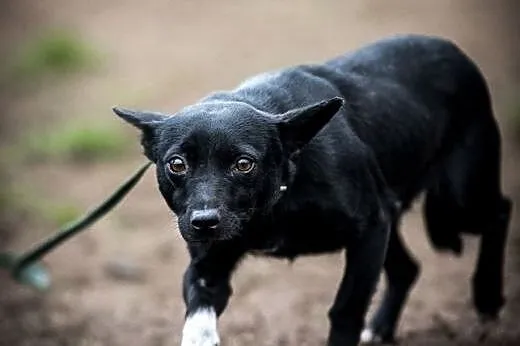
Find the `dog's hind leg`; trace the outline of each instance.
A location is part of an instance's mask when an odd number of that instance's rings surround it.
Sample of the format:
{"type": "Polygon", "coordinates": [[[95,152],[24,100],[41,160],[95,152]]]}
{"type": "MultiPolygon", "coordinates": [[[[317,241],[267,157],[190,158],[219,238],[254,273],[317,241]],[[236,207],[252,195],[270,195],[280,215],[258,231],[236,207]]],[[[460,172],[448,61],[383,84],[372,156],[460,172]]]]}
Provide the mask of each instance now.
{"type": "Polygon", "coordinates": [[[481,236],[477,265],[472,282],[473,303],[482,318],[496,318],[504,303],[503,283],[504,254],[511,209],[511,201],[502,194],[500,180],[500,136],[496,122],[491,116],[481,117],[479,122],[467,131],[466,135],[447,160],[437,182],[429,189],[426,196],[425,211],[428,233],[434,246],[439,249],[451,249],[459,253],[462,247],[460,233],[468,233],[481,236]]]}
{"type": "Polygon", "coordinates": [[[508,198],[500,198],[491,208],[490,218],[480,225],[475,225],[481,233],[480,246],[476,270],[472,279],[472,290],[473,302],[482,320],[496,319],[505,301],[503,294],[503,275],[505,248],[507,237],[507,233],[512,205],[508,198]]]}
{"type": "Polygon", "coordinates": [[[394,333],[401,313],[407,298],[409,292],[419,274],[419,266],[406,249],[398,232],[398,221],[393,226],[391,231],[388,248],[384,264],[384,268],[387,280],[387,284],[382,301],[374,316],[361,336],[361,341],[365,343],[378,341],[387,342],[394,342],[394,333]]]}

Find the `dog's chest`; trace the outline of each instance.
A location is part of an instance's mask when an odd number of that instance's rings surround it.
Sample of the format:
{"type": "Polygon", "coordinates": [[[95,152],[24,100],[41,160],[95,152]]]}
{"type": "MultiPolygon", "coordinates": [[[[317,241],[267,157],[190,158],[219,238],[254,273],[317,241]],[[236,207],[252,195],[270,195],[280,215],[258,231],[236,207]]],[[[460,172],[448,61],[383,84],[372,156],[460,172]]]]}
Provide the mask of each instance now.
{"type": "Polygon", "coordinates": [[[345,214],[338,210],[321,210],[318,208],[308,208],[285,213],[274,218],[269,222],[264,223],[262,227],[254,230],[255,236],[250,245],[251,253],[261,255],[285,258],[293,258],[300,255],[326,253],[339,250],[345,247],[350,233],[349,221],[345,214]]]}

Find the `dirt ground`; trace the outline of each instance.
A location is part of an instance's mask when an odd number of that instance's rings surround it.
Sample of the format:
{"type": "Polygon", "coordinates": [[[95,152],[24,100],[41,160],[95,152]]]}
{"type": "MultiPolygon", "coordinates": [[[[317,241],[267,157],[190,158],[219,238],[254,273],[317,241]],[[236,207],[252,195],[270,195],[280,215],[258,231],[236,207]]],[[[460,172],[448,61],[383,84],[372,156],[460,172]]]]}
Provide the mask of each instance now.
{"type": "MultiPolygon", "coordinates": [[[[76,76],[3,100],[8,104],[5,114],[17,138],[24,138],[22,129],[50,126],[71,117],[85,117],[94,122],[118,123],[109,110],[115,104],[172,112],[213,90],[231,87],[247,76],[276,67],[328,58],[389,34],[409,32],[439,34],[453,39],[477,61],[490,83],[499,120],[506,137],[504,148],[504,190],[520,202],[520,177],[515,166],[520,155],[510,139],[506,106],[519,85],[518,63],[515,57],[519,37],[510,25],[508,17],[514,10],[504,1],[474,0],[444,1],[313,1],[309,0],[240,2],[231,0],[209,1],[158,0],[147,2],[134,0],[92,1],[44,0],[36,2],[25,0],[6,7],[0,38],[6,51],[46,28],[61,27],[78,32],[104,53],[105,62],[100,70],[76,76]]],[[[67,345],[153,346],[179,345],[184,309],[181,297],[180,280],[188,259],[184,244],[176,231],[173,217],[159,197],[151,171],[124,203],[105,219],[46,258],[54,277],[53,290],[43,295],[10,283],[7,277],[0,274],[0,346],[67,345]],[[116,278],[110,268],[126,265],[135,274],[125,280],[116,278]]],[[[283,346],[324,345],[328,326],[326,314],[334,296],[343,264],[342,255],[337,254],[297,259],[294,264],[250,257],[239,269],[234,279],[235,295],[219,323],[224,346],[256,345],[283,346]]],[[[514,257],[520,249],[520,224],[515,214],[508,250],[506,274],[506,289],[509,300],[499,325],[493,326],[487,336],[482,334],[470,303],[469,280],[473,270],[478,242],[470,237],[466,241],[466,250],[462,258],[435,253],[425,240],[419,204],[402,225],[406,241],[422,264],[422,275],[406,307],[397,336],[403,345],[520,345],[520,296],[516,295],[520,287],[519,263],[514,257]]],[[[49,200],[69,200],[84,208],[94,205],[142,162],[137,140],[127,143],[134,155],[110,162],[86,165],[54,164],[31,165],[17,171],[15,178],[49,200]]],[[[33,225],[34,229],[19,232],[0,248],[21,249],[46,233],[44,226],[33,225]]]]}

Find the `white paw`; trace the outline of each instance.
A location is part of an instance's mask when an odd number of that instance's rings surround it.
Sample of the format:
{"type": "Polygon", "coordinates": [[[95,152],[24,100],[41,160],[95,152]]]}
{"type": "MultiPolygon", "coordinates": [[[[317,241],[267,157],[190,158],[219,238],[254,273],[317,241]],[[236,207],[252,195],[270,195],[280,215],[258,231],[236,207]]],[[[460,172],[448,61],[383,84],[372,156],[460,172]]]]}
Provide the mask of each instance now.
{"type": "Polygon", "coordinates": [[[187,318],[183,329],[181,346],[218,346],[220,342],[217,329],[217,317],[215,311],[211,308],[203,308],[203,309],[196,311],[187,318]]]}
{"type": "Polygon", "coordinates": [[[368,344],[379,343],[381,342],[381,338],[370,329],[368,328],[362,331],[360,338],[360,342],[363,344],[368,344]]]}

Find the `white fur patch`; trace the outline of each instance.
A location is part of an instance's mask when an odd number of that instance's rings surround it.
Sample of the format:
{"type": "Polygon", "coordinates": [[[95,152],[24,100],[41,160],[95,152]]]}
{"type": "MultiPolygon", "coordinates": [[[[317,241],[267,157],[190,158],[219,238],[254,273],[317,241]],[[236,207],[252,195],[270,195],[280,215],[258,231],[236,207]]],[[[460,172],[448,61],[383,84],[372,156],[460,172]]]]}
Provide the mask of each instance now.
{"type": "Polygon", "coordinates": [[[362,331],[360,338],[360,343],[364,344],[379,343],[381,340],[381,338],[377,335],[370,329],[367,328],[362,331]]]}
{"type": "Polygon", "coordinates": [[[217,318],[216,313],[213,308],[203,308],[196,311],[187,318],[182,333],[182,342],[181,346],[218,346],[220,342],[217,329],[217,318]]]}

